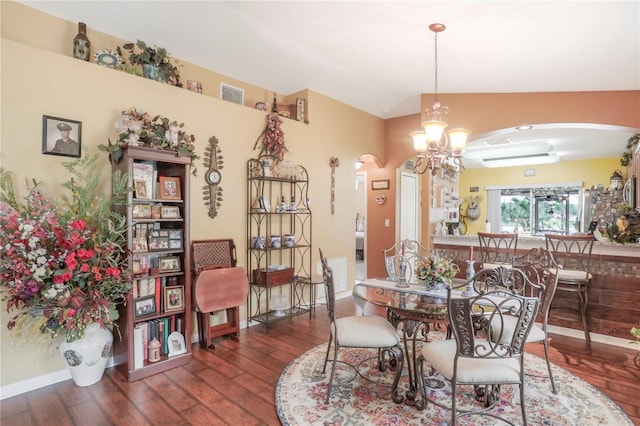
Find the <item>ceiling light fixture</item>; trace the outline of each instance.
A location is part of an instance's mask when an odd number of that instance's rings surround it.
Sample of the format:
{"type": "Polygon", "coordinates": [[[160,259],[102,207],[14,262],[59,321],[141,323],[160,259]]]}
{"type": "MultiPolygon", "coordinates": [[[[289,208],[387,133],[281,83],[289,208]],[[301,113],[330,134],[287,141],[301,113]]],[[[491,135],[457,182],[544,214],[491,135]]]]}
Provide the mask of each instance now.
{"type": "Polygon", "coordinates": [[[415,131],[410,134],[413,139],[417,159],[413,171],[421,175],[430,169],[434,176],[440,168],[445,167],[456,174],[464,169],[461,160],[461,154],[470,131],[466,129],[458,128],[443,132],[447,125],[442,119],[442,115],[448,113],[448,107],[441,105],[438,96],[438,34],[446,29],[445,24],[435,23],[429,26],[430,30],[434,32],[435,36],[435,98],[431,107],[426,109],[426,113],[431,115],[430,119],[421,123],[424,130],[415,131]]]}
{"type": "Polygon", "coordinates": [[[521,166],[545,164],[550,164],[559,161],[560,157],[554,154],[544,153],[546,154],[531,155],[527,156],[509,157],[502,158],[484,159],[482,162],[483,166],[489,168],[521,166]]]}
{"type": "Polygon", "coordinates": [[[356,170],[359,170],[364,164],[364,162],[360,160],[356,160],[358,161],[355,161],[355,166],[356,170]]]}
{"type": "Polygon", "coordinates": [[[476,148],[466,148],[463,153],[463,158],[478,160],[517,157],[536,155],[541,155],[549,153],[553,148],[551,144],[547,142],[536,141],[532,142],[519,143],[511,144],[507,144],[499,146],[484,146],[476,148]]]}

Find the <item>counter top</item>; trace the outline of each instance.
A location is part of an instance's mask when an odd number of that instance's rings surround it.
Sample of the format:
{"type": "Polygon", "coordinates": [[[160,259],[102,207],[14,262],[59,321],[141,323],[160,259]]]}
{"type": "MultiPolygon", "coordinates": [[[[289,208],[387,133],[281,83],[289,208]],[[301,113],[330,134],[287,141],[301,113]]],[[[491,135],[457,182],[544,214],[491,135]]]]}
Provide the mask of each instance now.
{"type": "MultiPolygon", "coordinates": [[[[634,243],[622,244],[609,241],[594,241],[592,254],[624,256],[627,257],[640,257],[640,244],[634,243]]],[[[478,235],[448,235],[446,236],[433,236],[432,240],[434,244],[470,246],[479,247],[478,235]]],[[[528,249],[542,246],[546,246],[544,237],[528,236],[519,236],[517,249],[528,249]]]]}

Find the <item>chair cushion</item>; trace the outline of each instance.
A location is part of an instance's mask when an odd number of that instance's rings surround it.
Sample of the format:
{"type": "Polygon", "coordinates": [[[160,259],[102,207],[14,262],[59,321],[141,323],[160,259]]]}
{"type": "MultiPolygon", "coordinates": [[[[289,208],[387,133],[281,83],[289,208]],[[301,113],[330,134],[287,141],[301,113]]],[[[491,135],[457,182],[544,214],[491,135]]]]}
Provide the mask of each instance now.
{"type": "MultiPolygon", "coordinates": [[[[493,318],[491,328],[492,340],[497,340],[500,335],[500,329],[503,322],[506,330],[502,335],[502,342],[510,342],[517,319],[514,317],[504,315],[502,321],[497,317],[493,318]]],[[[526,340],[527,343],[544,341],[546,338],[545,334],[542,328],[536,324],[534,324],[529,333],[526,340]]]]}
{"type": "Polygon", "coordinates": [[[558,269],[558,281],[561,282],[587,282],[593,278],[591,274],[587,272],[582,270],[566,269],[558,269]]]}
{"type": "MultiPolygon", "coordinates": [[[[480,384],[503,383],[520,383],[520,372],[519,360],[515,358],[500,358],[488,359],[460,357],[458,360],[457,379],[458,383],[480,384]]],[[[423,344],[421,349],[422,355],[427,363],[449,380],[453,378],[454,359],[456,352],[456,344],[455,340],[438,340],[423,344]]]]}
{"type": "Polygon", "coordinates": [[[510,268],[511,266],[511,264],[507,263],[492,263],[486,262],[482,264],[482,269],[496,269],[501,266],[504,267],[510,268]]]}
{"type": "Polygon", "coordinates": [[[379,316],[371,315],[363,316],[350,316],[337,319],[335,324],[337,332],[337,336],[339,345],[344,346],[370,348],[389,347],[397,345],[401,340],[400,335],[397,331],[386,319],[379,316]]]}

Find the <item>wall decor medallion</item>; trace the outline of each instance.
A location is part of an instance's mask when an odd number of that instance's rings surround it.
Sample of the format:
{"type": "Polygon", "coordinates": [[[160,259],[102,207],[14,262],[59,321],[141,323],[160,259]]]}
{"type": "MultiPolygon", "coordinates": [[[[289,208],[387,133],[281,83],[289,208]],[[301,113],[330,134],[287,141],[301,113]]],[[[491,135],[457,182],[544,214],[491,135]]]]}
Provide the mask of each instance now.
{"type": "Polygon", "coordinates": [[[205,176],[205,180],[207,184],[203,187],[203,197],[205,205],[208,206],[208,215],[212,218],[216,217],[222,201],[222,195],[223,189],[220,183],[222,178],[220,170],[223,168],[223,159],[218,139],[213,135],[209,140],[209,146],[205,149],[204,164],[207,169],[205,176]]]}
{"type": "Polygon", "coordinates": [[[97,64],[111,68],[116,68],[121,63],[121,59],[119,55],[114,51],[109,49],[106,49],[95,52],[94,56],[94,60],[97,64]]]}
{"type": "Polygon", "coordinates": [[[385,204],[387,200],[386,195],[382,194],[378,194],[375,199],[377,204],[380,205],[381,205],[385,204]]]}

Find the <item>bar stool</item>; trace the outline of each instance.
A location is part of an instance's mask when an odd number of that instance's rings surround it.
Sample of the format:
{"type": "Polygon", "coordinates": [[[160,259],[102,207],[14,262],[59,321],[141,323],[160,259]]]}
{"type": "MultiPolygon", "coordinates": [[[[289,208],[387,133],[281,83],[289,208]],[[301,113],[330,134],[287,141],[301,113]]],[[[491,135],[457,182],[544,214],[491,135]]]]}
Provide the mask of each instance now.
{"type": "Polygon", "coordinates": [[[575,309],[564,307],[550,307],[554,309],[561,309],[580,313],[585,337],[587,353],[591,353],[591,343],[588,322],[588,291],[592,275],[589,271],[589,265],[594,239],[594,235],[571,235],[545,234],[546,248],[552,252],[556,261],[559,266],[557,292],[572,292],[577,294],[579,299],[579,308],[575,309]]]}
{"type": "Polygon", "coordinates": [[[500,266],[510,266],[515,255],[518,239],[518,233],[494,233],[478,232],[479,242],[479,246],[481,254],[482,269],[494,269],[500,266]]]}

